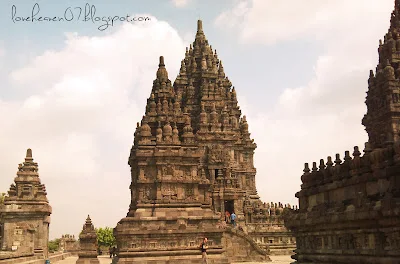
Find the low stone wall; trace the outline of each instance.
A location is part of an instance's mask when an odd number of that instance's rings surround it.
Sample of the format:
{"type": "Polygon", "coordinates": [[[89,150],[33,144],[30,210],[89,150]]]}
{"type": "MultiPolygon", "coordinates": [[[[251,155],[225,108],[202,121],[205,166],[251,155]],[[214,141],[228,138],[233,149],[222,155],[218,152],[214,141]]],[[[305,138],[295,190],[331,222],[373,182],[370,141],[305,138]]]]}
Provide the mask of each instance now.
{"type": "Polygon", "coordinates": [[[289,245],[285,244],[281,243],[283,244],[272,244],[274,245],[269,244],[269,245],[267,244],[269,248],[269,255],[274,256],[287,255],[291,255],[295,254],[294,251],[295,249],[296,251],[296,245],[289,245]]]}
{"type": "MultiPolygon", "coordinates": [[[[31,254],[27,256],[25,256],[21,254],[11,254],[11,253],[6,255],[4,254],[0,257],[4,258],[0,260],[0,264],[10,264],[25,263],[29,262],[29,264],[43,264],[45,260],[44,256],[42,255],[33,255],[31,254]],[[3,257],[8,256],[8,259],[3,257]]],[[[71,253],[52,253],[54,254],[50,254],[48,259],[49,259],[51,263],[59,261],[71,256],[72,256],[71,253]]]]}
{"type": "Polygon", "coordinates": [[[70,253],[53,253],[55,254],[51,254],[48,259],[49,259],[51,263],[63,260],[66,258],[70,257],[73,255],[70,253]]]}
{"type": "Polygon", "coordinates": [[[0,255],[0,264],[11,264],[25,262],[34,260],[39,259],[44,259],[40,256],[35,256],[32,254],[18,254],[13,252],[9,252],[5,253],[6,252],[1,252],[0,255]]]}

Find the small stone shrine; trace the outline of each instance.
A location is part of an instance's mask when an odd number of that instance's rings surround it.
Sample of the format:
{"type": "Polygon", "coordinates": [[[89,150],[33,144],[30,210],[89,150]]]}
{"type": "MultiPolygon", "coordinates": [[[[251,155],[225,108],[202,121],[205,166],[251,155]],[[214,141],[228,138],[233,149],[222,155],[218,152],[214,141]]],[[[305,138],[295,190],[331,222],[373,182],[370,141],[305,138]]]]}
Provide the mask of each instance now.
{"type": "Polygon", "coordinates": [[[81,233],[79,236],[79,244],[80,246],[78,254],[78,259],[75,264],[99,264],[97,248],[97,236],[96,232],[89,215],[88,216],[84,225],[81,233]]]}
{"type": "Polygon", "coordinates": [[[356,146],[351,156],[349,151],[345,151],[343,161],[338,153],[334,158],[328,157],[326,162],[321,159],[319,163],[313,162],[311,169],[306,162],[302,179],[301,191],[296,194],[299,199],[299,209],[288,214],[285,223],[295,234],[297,241],[297,248],[294,263],[332,263],[393,264],[400,263],[400,99],[400,0],[395,0],[395,8],[391,17],[390,29],[383,39],[379,44],[379,62],[375,73],[371,70],[368,82],[369,86],[366,100],[367,112],[362,121],[370,139],[365,145],[363,155],[356,146]]]}
{"type": "Polygon", "coordinates": [[[41,183],[38,172],[38,164],[32,160],[32,150],[28,149],[26,153],[26,157],[24,162],[18,166],[17,175],[6,196],[3,204],[0,204],[0,217],[1,239],[0,243],[1,251],[10,252],[17,256],[42,255],[46,258],[48,254],[49,231],[50,217],[52,210],[48,200],[45,185],[41,183]]]}
{"type": "Polygon", "coordinates": [[[64,235],[62,235],[62,236],[59,243],[59,250],[65,253],[75,253],[79,251],[79,243],[76,239],[74,235],[66,234],[64,235]]]}

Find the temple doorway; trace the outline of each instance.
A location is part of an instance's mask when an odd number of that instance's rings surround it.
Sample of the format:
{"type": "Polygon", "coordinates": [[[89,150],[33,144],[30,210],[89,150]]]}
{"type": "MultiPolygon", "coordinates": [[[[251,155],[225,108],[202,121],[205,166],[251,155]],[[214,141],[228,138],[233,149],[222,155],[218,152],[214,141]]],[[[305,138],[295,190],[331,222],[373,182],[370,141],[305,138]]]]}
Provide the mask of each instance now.
{"type": "Polygon", "coordinates": [[[228,211],[230,215],[231,214],[232,214],[233,211],[234,213],[234,200],[225,200],[224,203],[225,211],[228,211]]]}
{"type": "Polygon", "coordinates": [[[219,170],[217,169],[214,170],[215,179],[217,179],[219,176],[219,170]]]}

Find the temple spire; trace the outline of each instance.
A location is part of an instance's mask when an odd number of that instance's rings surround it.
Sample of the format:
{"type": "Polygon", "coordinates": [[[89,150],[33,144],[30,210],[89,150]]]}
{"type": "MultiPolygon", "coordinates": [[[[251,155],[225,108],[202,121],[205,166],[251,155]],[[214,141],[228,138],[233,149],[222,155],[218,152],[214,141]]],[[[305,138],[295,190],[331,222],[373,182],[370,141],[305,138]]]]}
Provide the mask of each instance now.
{"type": "Polygon", "coordinates": [[[384,36],[384,40],[379,40],[379,48],[378,46],[379,59],[375,75],[370,71],[368,82],[369,86],[366,101],[367,108],[368,110],[362,121],[368,134],[370,144],[374,148],[383,146],[388,139],[388,135],[393,135],[395,141],[400,141],[400,129],[398,125],[400,122],[398,106],[399,104],[399,95],[397,92],[400,74],[400,68],[396,60],[400,45],[400,0],[395,0],[394,9],[391,15],[389,32],[384,36]],[[392,96],[387,97],[387,93],[392,96]]]}
{"type": "Polygon", "coordinates": [[[165,67],[164,58],[163,56],[160,56],[159,61],[159,67],[157,71],[157,79],[161,81],[165,81],[165,83],[168,79],[168,73],[165,67]]]}
{"type": "Polygon", "coordinates": [[[203,46],[206,44],[206,38],[203,29],[202,20],[199,19],[197,22],[197,31],[194,44],[194,48],[199,48],[199,51],[202,51],[203,46]]]}
{"type": "Polygon", "coordinates": [[[26,152],[25,163],[29,163],[33,162],[32,150],[29,148],[26,152]]]}
{"type": "Polygon", "coordinates": [[[31,149],[27,149],[26,158],[32,158],[32,150],[31,149]]]}
{"type": "Polygon", "coordinates": [[[199,33],[203,33],[202,19],[201,21],[200,18],[197,22],[197,32],[199,33]]]}
{"type": "Polygon", "coordinates": [[[400,25],[400,18],[399,14],[400,8],[400,0],[395,0],[395,2],[394,9],[391,15],[390,24],[390,31],[392,31],[396,29],[397,33],[400,29],[399,30],[400,25]]]}

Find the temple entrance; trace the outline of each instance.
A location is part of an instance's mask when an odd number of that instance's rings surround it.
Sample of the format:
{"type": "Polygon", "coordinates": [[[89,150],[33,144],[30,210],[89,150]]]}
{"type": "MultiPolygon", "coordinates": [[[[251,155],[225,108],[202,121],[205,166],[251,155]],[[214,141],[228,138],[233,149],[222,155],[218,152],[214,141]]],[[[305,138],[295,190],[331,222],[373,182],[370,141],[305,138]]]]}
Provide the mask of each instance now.
{"type": "Polygon", "coordinates": [[[215,178],[216,180],[219,176],[219,170],[217,169],[216,168],[214,172],[215,178]]]}
{"type": "Polygon", "coordinates": [[[233,211],[234,213],[234,200],[226,200],[225,199],[224,204],[225,211],[228,211],[230,215],[233,211]]]}

